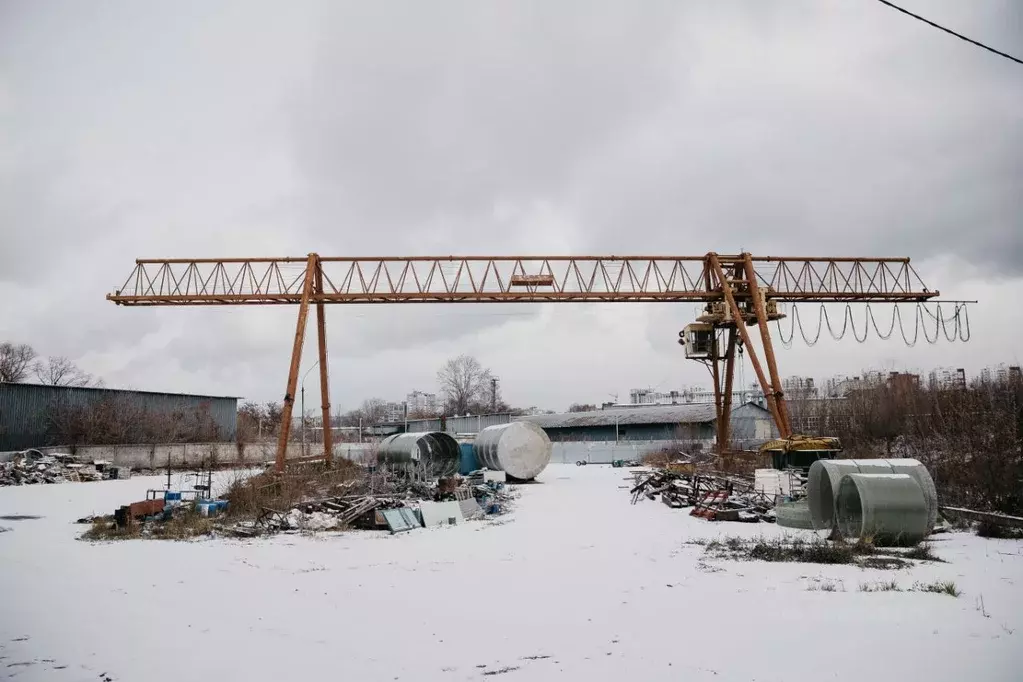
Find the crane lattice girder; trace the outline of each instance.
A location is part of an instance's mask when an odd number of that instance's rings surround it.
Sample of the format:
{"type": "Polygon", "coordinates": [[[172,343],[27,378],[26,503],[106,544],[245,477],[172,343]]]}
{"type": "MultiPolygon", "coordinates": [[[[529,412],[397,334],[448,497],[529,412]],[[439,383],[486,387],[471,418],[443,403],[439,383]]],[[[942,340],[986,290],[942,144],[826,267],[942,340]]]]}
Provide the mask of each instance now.
{"type": "MultiPolygon", "coordinates": [[[[723,300],[721,284],[707,256],[658,257],[642,256],[403,257],[314,257],[322,275],[322,293],[312,293],[310,303],[565,302],[707,302],[723,300]]],[[[238,259],[165,259],[139,260],[122,288],[106,298],[122,306],[300,304],[309,257],[238,259]]],[[[922,301],[939,295],[925,286],[906,258],[751,257],[758,285],[770,298],[785,302],[889,302],[922,301]]],[[[718,261],[733,283],[733,295],[741,301],[750,298],[742,276],[743,256],[717,255],[718,261]]]]}

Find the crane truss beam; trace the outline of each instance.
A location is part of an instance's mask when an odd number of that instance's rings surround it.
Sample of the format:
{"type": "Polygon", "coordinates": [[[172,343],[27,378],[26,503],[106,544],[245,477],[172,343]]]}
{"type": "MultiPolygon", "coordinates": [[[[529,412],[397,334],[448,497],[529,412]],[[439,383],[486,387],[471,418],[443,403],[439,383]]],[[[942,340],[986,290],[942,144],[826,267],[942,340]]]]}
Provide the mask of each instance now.
{"type": "MultiPolygon", "coordinates": [[[[319,285],[309,298],[309,303],[357,303],[648,302],[708,302],[725,300],[710,254],[703,256],[661,257],[582,256],[349,258],[317,257],[319,285]]],[[[301,304],[310,257],[288,258],[139,260],[122,287],[106,298],[122,306],[301,304]]],[[[713,254],[720,268],[741,271],[747,261],[752,263],[756,283],[770,298],[783,302],[894,302],[923,301],[939,295],[927,288],[906,258],[763,257],[713,254]]],[[[737,300],[750,299],[750,286],[732,292],[737,300]]]]}

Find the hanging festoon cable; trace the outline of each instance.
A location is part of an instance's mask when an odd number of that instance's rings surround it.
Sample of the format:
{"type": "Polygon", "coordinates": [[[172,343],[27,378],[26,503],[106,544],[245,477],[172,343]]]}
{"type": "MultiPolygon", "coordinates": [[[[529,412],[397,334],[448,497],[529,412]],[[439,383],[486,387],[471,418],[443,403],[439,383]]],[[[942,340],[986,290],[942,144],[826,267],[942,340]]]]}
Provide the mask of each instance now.
{"type": "Polygon", "coordinates": [[[950,342],[967,342],[970,338],[968,307],[966,301],[950,301],[955,308],[950,315],[940,302],[915,304],[912,326],[906,325],[901,310],[901,304],[891,304],[891,320],[887,323],[878,321],[876,312],[869,304],[865,306],[863,326],[859,328],[852,305],[845,304],[841,325],[833,324],[826,304],[819,304],[816,329],[803,322],[798,304],[788,304],[788,331],[781,320],[776,321],[779,339],[785,348],[792,348],[797,329],[806,346],[813,347],[818,342],[825,327],[834,340],[841,340],[850,332],[857,343],[863,343],[868,339],[871,328],[880,340],[890,340],[897,327],[905,344],[910,347],[914,347],[922,335],[928,344],[936,344],[943,337],[950,342]],[[886,325],[888,330],[882,331],[886,325]]]}

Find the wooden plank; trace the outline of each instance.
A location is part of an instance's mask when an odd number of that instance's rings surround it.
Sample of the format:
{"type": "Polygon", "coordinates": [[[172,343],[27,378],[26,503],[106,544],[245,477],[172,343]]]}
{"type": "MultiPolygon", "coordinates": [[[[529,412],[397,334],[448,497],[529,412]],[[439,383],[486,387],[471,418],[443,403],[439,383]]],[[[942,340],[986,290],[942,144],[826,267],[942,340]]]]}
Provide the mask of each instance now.
{"type": "Polygon", "coordinates": [[[942,506],[938,509],[944,514],[955,516],[959,516],[974,521],[985,521],[993,523],[997,525],[1016,528],[1023,528],[1023,517],[1012,516],[998,513],[977,511],[964,508],[942,506]]]}

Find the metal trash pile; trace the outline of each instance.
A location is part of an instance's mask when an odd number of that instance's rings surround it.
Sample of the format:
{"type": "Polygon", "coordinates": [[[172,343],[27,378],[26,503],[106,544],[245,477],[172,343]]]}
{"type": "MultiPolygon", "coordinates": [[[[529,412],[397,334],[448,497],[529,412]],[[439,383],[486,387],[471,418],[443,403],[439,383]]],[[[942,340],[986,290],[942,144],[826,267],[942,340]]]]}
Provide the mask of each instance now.
{"type": "Polygon", "coordinates": [[[104,460],[82,460],[70,454],[59,454],[45,455],[36,450],[26,450],[15,455],[11,461],[0,463],[0,486],[43,484],[56,484],[68,482],[98,481],[131,477],[130,467],[116,466],[104,460]]]}
{"type": "Polygon", "coordinates": [[[248,537],[271,533],[346,529],[387,530],[392,534],[439,525],[455,525],[464,521],[499,516],[507,511],[512,495],[503,472],[480,470],[465,477],[455,476],[429,482],[375,472],[363,480],[351,481],[346,487],[352,490],[349,494],[308,500],[290,509],[261,508],[256,520],[239,522],[229,526],[216,526],[216,530],[225,534],[248,537]]]}
{"type": "Polygon", "coordinates": [[[718,472],[673,471],[668,469],[660,469],[653,471],[632,471],[634,484],[630,489],[633,505],[644,497],[654,501],[658,496],[665,505],[672,508],[691,508],[690,514],[712,521],[775,522],[775,496],[757,491],[752,477],[718,472]]]}

